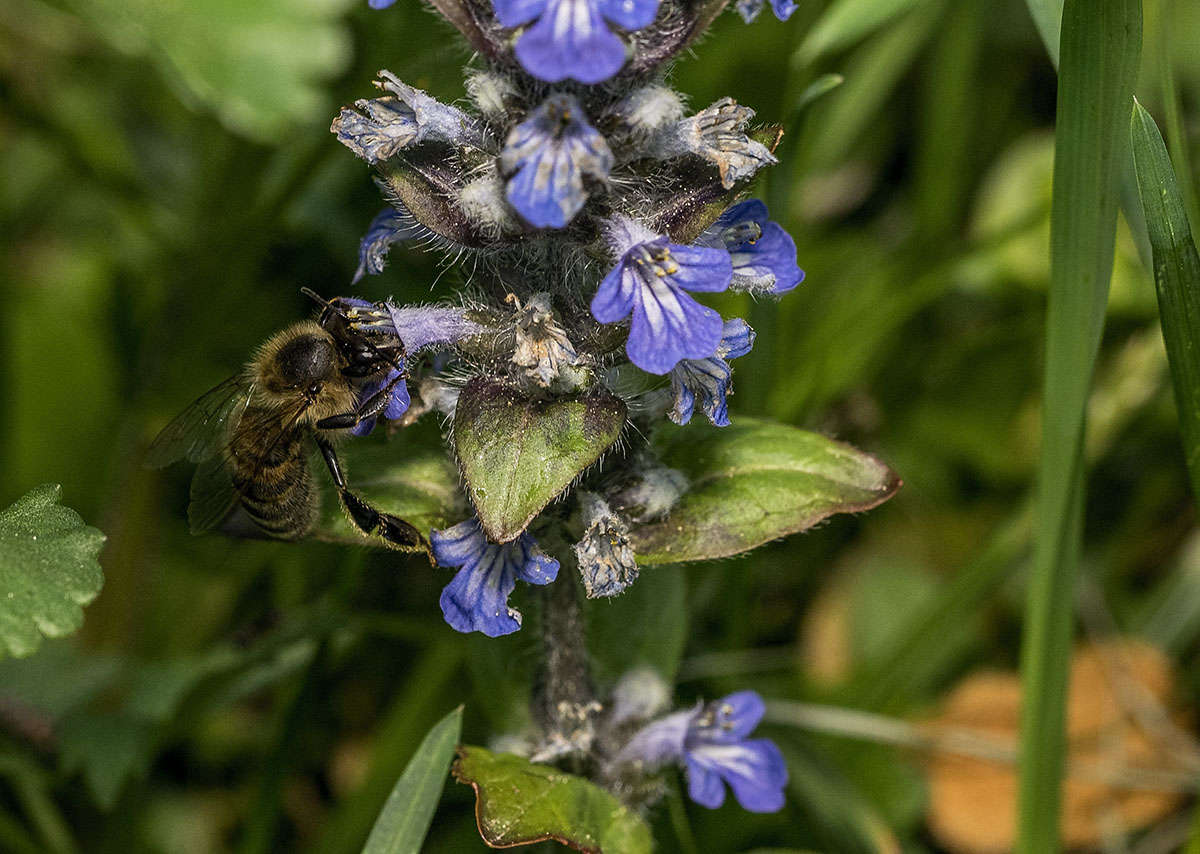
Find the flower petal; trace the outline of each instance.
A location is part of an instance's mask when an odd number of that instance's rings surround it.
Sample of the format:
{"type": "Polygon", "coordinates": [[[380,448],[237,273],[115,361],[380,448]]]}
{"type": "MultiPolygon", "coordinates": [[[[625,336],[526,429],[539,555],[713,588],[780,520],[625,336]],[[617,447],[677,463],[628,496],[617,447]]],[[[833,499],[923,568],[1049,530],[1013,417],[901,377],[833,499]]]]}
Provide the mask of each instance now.
{"type": "Polygon", "coordinates": [[[688,791],[689,797],[695,802],[710,809],[715,809],[721,806],[725,799],[725,788],[721,777],[716,771],[698,762],[689,754],[686,759],[688,791]]]}
{"type": "Polygon", "coordinates": [[[483,562],[462,568],[443,590],[439,600],[446,622],[457,631],[466,632],[478,631],[490,637],[500,636],[517,631],[521,625],[520,613],[507,606],[507,599],[515,586],[515,578],[501,555],[493,550],[483,562]]]}
{"type": "Polygon", "coordinates": [[[542,552],[535,539],[526,533],[521,535],[515,543],[510,543],[503,547],[508,551],[508,559],[516,568],[517,578],[530,584],[545,585],[555,580],[559,567],[558,561],[542,552]]]}
{"type": "Polygon", "coordinates": [[[639,731],[620,752],[617,762],[640,762],[650,768],[656,768],[669,762],[682,762],[684,758],[684,741],[692,721],[698,713],[698,708],[674,713],[651,723],[639,731]]]}
{"type": "Polygon", "coordinates": [[[500,171],[509,177],[506,189],[506,199],[534,227],[563,228],[582,208],[588,197],[584,177],[602,180],[608,177],[614,159],[605,140],[586,120],[584,111],[575,98],[562,93],[551,96],[510,132],[499,160],[500,171]]]}
{"type": "Polygon", "coordinates": [[[714,425],[722,427],[729,425],[726,397],[732,374],[730,366],[721,358],[711,357],[699,360],[688,359],[680,361],[671,372],[671,381],[675,396],[675,406],[668,416],[677,424],[686,424],[692,415],[696,393],[700,396],[702,410],[714,425]]]}
{"type": "Polygon", "coordinates": [[[498,545],[488,541],[475,517],[447,529],[432,531],[429,539],[438,565],[463,567],[443,590],[439,600],[447,623],[460,632],[478,631],[493,637],[517,631],[521,625],[521,614],[506,602],[518,579],[537,584],[545,584],[555,579],[559,563],[544,554],[532,536],[524,534],[514,543],[498,545]]]}
{"type": "Polygon", "coordinates": [[[623,29],[631,31],[642,29],[654,21],[657,15],[660,4],[658,0],[599,0],[597,6],[601,15],[610,22],[623,29]]]}
{"type": "Polygon", "coordinates": [[[640,281],[635,272],[621,264],[607,274],[598,289],[591,304],[591,311],[596,320],[602,323],[615,323],[627,317],[633,309],[635,295],[639,288],[640,281]]]}
{"type": "Polygon", "coordinates": [[[626,59],[626,44],[608,28],[591,0],[549,0],[548,7],[535,24],[519,37],[515,50],[518,61],[531,75],[548,82],[556,82],[570,78],[586,84],[594,84],[609,79],[621,69],[626,59]]]}
{"type": "MultiPolygon", "coordinates": [[[[731,744],[708,744],[686,751],[689,780],[689,796],[702,805],[712,807],[714,783],[712,778],[718,776],[730,785],[739,803],[746,809],[753,812],[775,812],[785,804],[784,788],[788,778],[786,766],[781,753],[774,743],[765,739],[755,739],[731,744]]],[[[716,800],[716,807],[723,801],[723,790],[720,797],[716,800]]]]}
{"type": "Polygon", "coordinates": [[[627,344],[627,353],[632,363],[649,373],[666,374],[683,358],[700,359],[712,355],[719,346],[723,324],[719,313],[698,303],[681,290],[662,280],[656,279],[651,282],[645,281],[635,294],[631,332],[627,344]]]}
{"type": "Polygon", "coordinates": [[[717,292],[725,290],[728,286],[732,272],[732,264],[726,252],[706,247],[669,244],[668,248],[678,267],[677,271],[669,275],[673,284],[688,291],[717,292]]]}
{"type": "Polygon", "coordinates": [[[512,28],[525,24],[542,16],[550,0],[492,0],[492,4],[499,22],[503,27],[512,28]]]}

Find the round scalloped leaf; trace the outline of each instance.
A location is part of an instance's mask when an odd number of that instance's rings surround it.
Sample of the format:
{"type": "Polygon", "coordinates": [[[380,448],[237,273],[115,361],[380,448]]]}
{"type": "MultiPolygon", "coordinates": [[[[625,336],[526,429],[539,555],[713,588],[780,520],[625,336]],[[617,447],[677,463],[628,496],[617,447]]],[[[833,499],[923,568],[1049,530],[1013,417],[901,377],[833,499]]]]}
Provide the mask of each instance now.
{"type": "Polygon", "coordinates": [[[74,510],[57,505],[62,491],[58,484],[46,484],[36,488],[0,513],[0,655],[28,656],[39,646],[43,637],[65,636],[78,628],[83,618],[82,607],[94,599],[103,585],[103,575],[97,556],[106,538],[100,531],[85,524],[74,510]]]}
{"type": "Polygon", "coordinates": [[[452,770],[456,779],[473,787],[476,793],[476,816],[480,835],[489,846],[503,848],[553,839],[585,854],[652,854],[653,842],[649,828],[643,819],[607,792],[586,780],[511,754],[494,754],[480,747],[461,746],[452,770]]]}
{"type": "Polygon", "coordinates": [[[525,396],[506,383],[487,377],[477,377],[465,386],[457,404],[454,425],[454,440],[462,473],[481,525],[491,541],[504,544],[516,538],[541,510],[565,490],[576,477],[596,461],[617,440],[628,414],[624,402],[607,391],[600,390],[581,397],[538,400],[525,396]]]}
{"type": "Polygon", "coordinates": [[[745,552],[767,542],[809,528],[832,514],[867,510],[890,498],[902,484],[897,475],[877,458],[820,435],[791,427],[742,417],[736,424],[721,429],[699,424],[685,428],[666,428],[657,435],[663,462],[685,474],[691,485],[665,519],[636,527],[632,532],[638,564],[662,564],[727,557],[745,552]]]}
{"type": "Polygon", "coordinates": [[[352,47],[343,13],[354,5],[352,0],[191,0],[184,2],[153,2],[149,0],[76,0],[71,4],[112,43],[122,51],[151,57],[161,74],[189,104],[201,103],[214,110],[228,128],[263,141],[279,141],[295,124],[325,117],[330,108],[324,90],[325,82],[348,67],[352,47]]]}

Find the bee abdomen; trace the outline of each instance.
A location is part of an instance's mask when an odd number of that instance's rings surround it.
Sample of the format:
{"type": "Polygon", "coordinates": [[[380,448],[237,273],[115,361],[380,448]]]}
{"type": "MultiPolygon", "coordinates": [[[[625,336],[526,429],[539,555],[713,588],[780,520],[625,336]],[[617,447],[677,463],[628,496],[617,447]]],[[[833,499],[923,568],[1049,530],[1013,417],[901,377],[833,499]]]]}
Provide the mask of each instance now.
{"type": "Polygon", "coordinates": [[[241,494],[242,505],[255,524],[268,536],[281,539],[297,539],[307,534],[315,523],[317,508],[317,496],[305,455],[302,434],[280,439],[287,444],[285,448],[276,447],[270,461],[265,463],[260,460],[254,471],[233,471],[234,482],[241,494]]]}

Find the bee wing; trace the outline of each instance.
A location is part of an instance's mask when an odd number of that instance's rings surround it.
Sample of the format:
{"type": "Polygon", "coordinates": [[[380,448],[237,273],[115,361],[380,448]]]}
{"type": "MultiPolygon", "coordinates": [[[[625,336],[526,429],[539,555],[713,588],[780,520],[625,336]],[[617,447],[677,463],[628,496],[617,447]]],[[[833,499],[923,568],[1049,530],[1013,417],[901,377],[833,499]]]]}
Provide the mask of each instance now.
{"type": "Polygon", "coordinates": [[[237,426],[253,395],[254,386],[240,372],[213,388],[197,399],[170,422],[166,426],[151,443],[145,463],[147,467],[160,468],[180,459],[199,462],[209,459],[224,447],[232,430],[237,426]]]}
{"type": "Polygon", "coordinates": [[[203,533],[217,526],[232,512],[240,496],[234,485],[224,453],[204,459],[198,466],[192,481],[188,511],[189,527],[193,534],[203,533]]]}
{"type": "MultiPolygon", "coordinates": [[[[228,517],[242,497],[242,490],[235,485],[229,462],[229,451],[223,445],[200,461],[191,484],[188,514],[190,531],[195,535],[216,527],[228,517]]],[[[281,424],[279,412],[259,408],[252,410],[249,417],[243,418],[241,412],[228,429],[236,428],[261,440],[261,453],[250,475],[243,474],[247,481],[254,481],[258,476],[262,466],[266,465],[276,444],[284,434],[284,430],[291,428],[307,407],[301,406],[281,424]]]]}

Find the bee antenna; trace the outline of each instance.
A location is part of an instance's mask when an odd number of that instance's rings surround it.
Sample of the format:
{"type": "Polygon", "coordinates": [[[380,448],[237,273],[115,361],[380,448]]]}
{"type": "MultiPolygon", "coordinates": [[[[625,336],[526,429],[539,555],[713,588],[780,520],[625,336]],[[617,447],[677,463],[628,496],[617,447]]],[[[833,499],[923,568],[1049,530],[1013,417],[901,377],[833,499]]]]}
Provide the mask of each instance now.
{"type": "Polygon", "coordinates": [[[338,307],[334,305],[307,287],[303,286],[300,289],[303,294],[311,299],[327,310],[333,311],[340,315],[344,316],[344,312],[338,307]]]}

